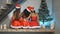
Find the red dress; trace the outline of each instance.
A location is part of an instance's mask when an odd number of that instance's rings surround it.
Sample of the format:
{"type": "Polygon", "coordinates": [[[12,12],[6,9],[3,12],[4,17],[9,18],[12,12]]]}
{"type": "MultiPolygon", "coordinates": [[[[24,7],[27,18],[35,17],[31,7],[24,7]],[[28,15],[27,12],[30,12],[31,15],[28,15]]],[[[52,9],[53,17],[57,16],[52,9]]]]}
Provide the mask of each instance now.
{"type": "Polygon", "coordinates": [[[40,28],[39,24],[37,20],[37,16],[33,16],[32,15],[31,20],[30,26],[33,28],[40,28]]]}
{"type": "Polygon", "coordinates": [[[20,23],[19,20],[15,20],[13,16],[12,18],[12,22],[11,27],[14,28],[22,28],[20,27],[21,25],[20,23]]]}
{"type": "Polygon", "coordinates": [[[23,27],[24,23],[22,22],[24,21],[23,18],[21,18],[19,19],[20,25],[21,26],[23,27]]]}
{"type": "Polygon", "coordinates": [[[24,22],[24,27],[29,26],[29,21],[24,19],[23,24],[24,22]]]}
{"type": "Polygon", "coordinates": [[[20,18],[19,20],[22,27],[23,25],[23,28],[28,28],[29,24],[30,21],[27,20],[23,18],[20,18]]]}

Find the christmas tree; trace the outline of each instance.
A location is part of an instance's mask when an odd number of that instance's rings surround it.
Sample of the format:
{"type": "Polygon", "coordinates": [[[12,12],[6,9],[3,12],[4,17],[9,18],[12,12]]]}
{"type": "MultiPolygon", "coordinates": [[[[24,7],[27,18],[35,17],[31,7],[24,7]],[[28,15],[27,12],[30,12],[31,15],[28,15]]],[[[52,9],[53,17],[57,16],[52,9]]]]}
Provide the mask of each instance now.
{"type": "Polygon", "coordinates": [[[46,0],[41,0],[41,4],[39,9],[39,13],[40,21],[42,21],[44,25],[44,22],[50,21],[54,19],[52,18],[51,17],[49,13],[49,11],[47,5],[46,0]]]}

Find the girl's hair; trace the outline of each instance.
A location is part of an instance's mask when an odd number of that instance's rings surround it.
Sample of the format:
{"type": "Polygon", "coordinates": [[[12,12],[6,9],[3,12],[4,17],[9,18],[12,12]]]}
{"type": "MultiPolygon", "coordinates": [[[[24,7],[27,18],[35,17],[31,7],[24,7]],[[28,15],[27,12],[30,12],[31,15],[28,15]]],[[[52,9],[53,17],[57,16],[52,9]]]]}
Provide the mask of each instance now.
{"type": "Polygon", "coordinates": [[[18,20],[19,18],[20,9],[15,9],[17,10],[13,12],[13,14],[15,18],[15,20],[18,20]]]}
{"type": "Polygon", "coordinates": [[[20,9],[15,8],[17,9],[15,10],[19,13],[20,13],[20,9]]]}
{"type": "Polygon", "coordinates": [[[15,15],[16,11],[15,12],[14,10],[13,15],[15,15]]]}
{"type": "Polygon", "coordinates": [[[26,18],[25,13],[22,17],[22,18],[26,18]]]}

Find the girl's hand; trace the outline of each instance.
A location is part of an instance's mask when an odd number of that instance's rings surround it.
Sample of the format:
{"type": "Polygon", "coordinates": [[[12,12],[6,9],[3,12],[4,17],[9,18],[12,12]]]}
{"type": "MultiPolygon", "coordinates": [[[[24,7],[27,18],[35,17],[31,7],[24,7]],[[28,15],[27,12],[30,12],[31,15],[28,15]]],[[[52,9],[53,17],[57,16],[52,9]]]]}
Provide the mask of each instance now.
{"type": "Polygon", "coordinates": [[[26,21],[26,19],[23,20],[26,21]]]}

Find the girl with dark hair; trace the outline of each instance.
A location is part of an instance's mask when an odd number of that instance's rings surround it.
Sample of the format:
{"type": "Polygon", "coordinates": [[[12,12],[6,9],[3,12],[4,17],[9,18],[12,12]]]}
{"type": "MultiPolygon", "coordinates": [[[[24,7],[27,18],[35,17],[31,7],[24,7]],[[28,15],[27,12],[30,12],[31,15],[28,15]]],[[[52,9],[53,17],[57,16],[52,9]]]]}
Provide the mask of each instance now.
{"type": "Polygon", "coordinates": [[[12,23],[11,27],[14,28],[20,28],[19,16],[18,15],[16,11],[15,11],[12,17],[12,23]]]}
{"type": "Polygon", "coordinates": [[[31,22],[27,20],[25,15],[20,18],[20,22],[23,28],[28,28],[29,26],[29,22],[31,22]]]}
{"type": "Polygon", "coordinates": [[[40,28],[39,23],[39,17],[37,13],[34,12],[36,11],[31,11],[31,13],[27,19],[31,18],[31,22],[29,23],[30,27],[28,28],[40,28]]]}
{"type": "Polygon", "coordinates": [[[19,21],[20,15],[19,16],[20,12],[20,4],[16,4],[16,11],[13,12],[12,21],[11,27],[13,28],[17,28],[17,29],[22,27],[20,27],[21,25],[19,21]]]}

